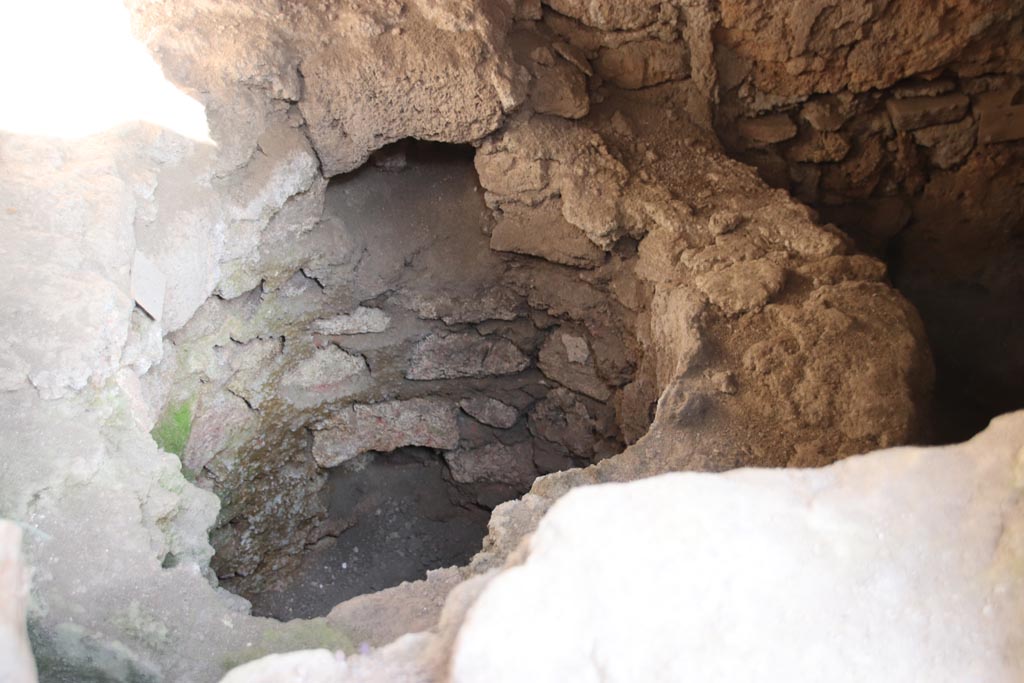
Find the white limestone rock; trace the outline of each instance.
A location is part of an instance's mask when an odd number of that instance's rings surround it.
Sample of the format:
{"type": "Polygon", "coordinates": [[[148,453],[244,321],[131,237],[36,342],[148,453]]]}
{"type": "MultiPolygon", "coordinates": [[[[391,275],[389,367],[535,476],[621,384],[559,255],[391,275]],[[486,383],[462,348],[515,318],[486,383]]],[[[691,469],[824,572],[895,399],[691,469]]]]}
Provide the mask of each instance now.
{"type": "Polygon", "coordinates": [[[182,141],[179,149],[172,147],[173,157],[165,150],[159,151],[169,157],[162,165],[152,164],[144,170],[147,183],[140,195],[134,227],[135,247],[150,259],[153,266],[166,278],[160,322],[167,332],[180,329],[212,293],[221,274],[220,260],[223,252],[225,232],[225,200],[207,181],[213,156],[207,149],[182,141]]]}
{"type": "Polygon", "coordinates": [[[0,388],[10,391],[31,383],[45,398],[58,398],[78,392],[91,382],[100,384],[117,372],[122,349],[127,339],[134,304],[129,294],[135,195],[118,161],[130,167],[128,160],[118,160],[116,150],[121,144],[146,140],[130,126],[123,131],[89,138],[74,144],[66,141],[1,134],[0,143],[4,182],[0,185],[0,203],[4,208],[0,220],[0,320],[4,320],[0,343],[0,388]]]}
{"type": "Polygon", "coordinates": [[[155,263],[140,251],[135,251],[131,272],[131,291],[133,299],[140,306],[157,322],[161,319],[166,288],[166,279],[155,263]]]}
{"type": "Polygon", "coordinates": [[[980,681],[1008,683],[1024,679],[1024,411],[997,418],[985,432],[966,444],[939,448],[898,448],[847,459],[820,470],[739,470],[723,474],[677,473],[635,482],[574,489],[555,504],[527,545],[525,561],[504,571],[487,586],[462,625],[451,659],[451,681],[709,681],[980,681]]]}
{"type": "Polygon", "coordinates": [[[154,365],[160,362],[163,356],[163,341],[162,328],[160,324],[152,320],[140,309],[136,307],[131,316],[131,324],[126,342],[120,360],[120,366],[129,367],[140,375],[145,374],[154,365]]]}
{"type": "Polygon", "coordinates": [[[282,340],[278,338],[255,339],[244,344],[236,350],[229,362],[233,374],[225,387],[233,393],[242,398],[255,409],[259,410],[262,404],[276,395],[276,388],[273,381],[278,366],[283,363],[285,357],[282,340]]]}
{"type": "Polygon", "coordinates": [[[218,189],[225,195],[227,212],[223,253],[221,257],[223,274],[218,284],[218,293],[227,298],[235,297],[259,285],[262,280],[273,281],[295,271],[303,261],[295,246],[297,238],[312,229],[321,216],[326,183],[320,175],[317,158],[304,134],[281,122],[263,133],[257,140],[257,153],[228,183],[218,189]]]}
{"type": "MultiPolygon", "coordinates": [[[[190,485],[181,477],[178,457],[159,450],[151,438],[129,416],[130,404],[117,385],[109,384],[89,402],[94,409],[86,412],[73,400],[44,400],[30,390],[0,396],[0,457],[5,473],[0,478],[0,516],[17,520],[26,530],[24,550],[27,564],[33,569],[33,650],[41,661],[65,663],[68,680],[83,680],[93,675],[117,679],[119,671],[138,680],[196,681],[217,679],[224,664],[199,658],[159,657],[143,651],[138,642],[178,643],[193,649],[235,650],[259,638],[263,626],[244,616],[247,606],[236,597],[211,587],[203,573],[213,553],[206,533],[215,520],[220,503],[215,495],[190,485]],[[125,588],[146,585],[153,591],[144,597],[125,588]],[[165,560],[176,567],[161,568],[165,560]]],[[[0,653],[0,670],[7,659],[0,653]]]]}

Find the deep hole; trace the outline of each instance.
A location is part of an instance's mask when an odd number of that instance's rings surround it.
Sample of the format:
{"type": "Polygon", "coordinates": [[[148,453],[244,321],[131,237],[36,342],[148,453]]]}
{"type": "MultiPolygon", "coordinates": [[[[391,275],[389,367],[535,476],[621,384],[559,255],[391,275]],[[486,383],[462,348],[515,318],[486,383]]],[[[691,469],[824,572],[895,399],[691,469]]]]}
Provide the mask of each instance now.
{"type": "MultiPolygon", "coordinates": [[[[491,509],[526,492],[537,475],[584,465],[620,451],[623,445],[614,405],[602,397],[631,379],[633,370],[624,341],[633,330],[585,318],[588,314],[623,320],[605,290],[589,287],[573,306],[599,314],[570,313],[530,299],[539,289],[541,302],[581,286],[579,269],[489,247],[493,215],[476,178],[472,147],[407,140],[380,149],[362,168],[330,180],[312,261],[281,287],[215,303],[230,315],[270,321],[259,339],[218,347],[228,367],[268,367],[252,397],[245,386],[233,385],[235,411],[258,411],[260,431],[207,463],[196,480],[222,497],[222,517],[211,538],[216,551],[212,564],[223,586],[251,600],[255,614],[284,619],[323,616],[343,600],[424,577],[428,570],[466,564],[481,547],[491,509]],[[340,356],[365,369],[352,386],[320,368],[298,387],[288,379],[297,366],[318,355],[340,356]],[[323,324],[358,310],[375,317],[357,330],[323,324]],[[438,339],[468,344],[423,356],[419,345],[438,339]],[[239,360],[260,344],[267,350],[257,363],[239,360]],[[595,374],[602,358],[614,377],[595,374]]],[[[609,258],[625,258],[637,248],[626,239],[609,258]]],[[[204,397],[197,402],[199,414],[218,402],[204,397]]],[[[182,345],[190,337],[187,329],[177,336],[182,345]]],[[[219,438],[222,420],[209,429],[219,438]]]]}
{"type": "Polygon", "coordinates": [[[487,529],[489,511],[467,500],[465,492],[451,482],[447,467],[435,451],[410,446],[389,453],[369,454],[352,466],[336,468],[330,473],[326,491],[329,524],[334,525],[338,536],[327,536],[307,551],[298,570],[283,588],[259,594],[253,601],[253,614],[284,619],[320,617],[331,607],[347,599],[425,577],[429,569],[465,564],[478,551],[487,529]]]}

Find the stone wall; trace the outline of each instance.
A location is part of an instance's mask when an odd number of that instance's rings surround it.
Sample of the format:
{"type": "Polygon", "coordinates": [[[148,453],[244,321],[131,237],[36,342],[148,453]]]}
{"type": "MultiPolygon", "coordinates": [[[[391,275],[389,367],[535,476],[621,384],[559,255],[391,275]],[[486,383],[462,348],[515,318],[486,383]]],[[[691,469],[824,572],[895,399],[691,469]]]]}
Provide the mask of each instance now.
{"type": "Polygon", "coordinates": [[[725,4],[715,37],[720,96],[715,128],[732,155],[757,167],[767,183],[786,189],[852,236],[862,250],[886,259],[894,283],[922,313],[939,370],[939,436],[966,437],[998,412],[1020,407],[1022,398],[1014,378],[1024,370],[1024,338],[1016,305],[1024,291],[1020,268],[1024,206],[1020,199],[1024,131],[1021,82],[1024,14],[1016,3],[954,4],[940,10],[866,2],[828,6],[797,4],[786,10],[725,4]]]}
{"type": "MultiPolygon", "coordinates": [[[[163,406],[154,434],[160,435],[184,409],[187,423],[180,453],[186,476],[217,494],[223,505],[212,540],[217,552],[213,565],[223,584],[247,596],[285,580],[303,548],[336,531],[319,496],[328,468],[358,466],[361,455],[417,445],[442,451],[454,481],[473,502],[488,508],[525,493],[538,475],[590,463],[621,451],[623,444],[613,408],[606,403],[616,388],[632,380],[636,351],[630,317],[601,284],[580,286],[590,308],[605,310],[597,336],[586,327],[592,316],[582,309],[573,313],[543,304],[576,278],[576,269],[519,255],[520,244],[498,252],[490,248],[508,222],[493,226],[469,156],[444,148],[412,143],[384,150],[373,165],[340,179],[328,189],[326,215],[303,241],[286,246],[301,268],[279,288],[268,283],[234,298],[213,297],[165,343],[163,361],[141,380],[150,405],[163,406]]],[[[591,244],[589,268],[604,258],[591,244]]],[[[546,253],[547,241],[534,250],[546,253]]]]}

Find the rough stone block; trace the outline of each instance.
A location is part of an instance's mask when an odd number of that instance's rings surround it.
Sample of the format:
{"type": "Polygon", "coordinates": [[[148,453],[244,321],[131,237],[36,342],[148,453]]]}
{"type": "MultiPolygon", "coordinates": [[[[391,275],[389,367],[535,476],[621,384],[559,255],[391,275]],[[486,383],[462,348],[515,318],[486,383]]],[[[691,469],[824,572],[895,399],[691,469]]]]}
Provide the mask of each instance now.
{"type": "Polygon", "coordinates": [[[483,424],[504,429],[512,427],[518,419],[518,410],[496,399],[482,396],[476,396],[460,401],[459,406],[469,415],[483,424]]]}
{"type": "Polygon", "coordinates": [[[580,48],[565,42],[557,41],[552,46],[553,50],[576,67],[581,72],[587,76],[593,76],[593,71],[585,52],[580,48]]]}
{"type": "Polygon", "coordinates": [[[219,392],[208,402],[204,402],[196,412],[196,418],[192,423],[182,462],[193,472],[198,472],[215,456],[231,448],[236,447],[255,435],[258,424],[257,414],[246,405],[245,401],[229,392],[219,392]]]}
{"type": "Polygon", "coordinates": [[[308,408],[354,394],[366,386],[369,378],[369,369],[365,361],[361,356],[350,354],[335,346],[328,346],[327,348],[316,350],[312,356],[299,362],[281,377],[280,393],[283,398],[298,408],[308,408]]]}
{"type": "Polygon", "coordinates": [[[510,321],[517,318],[522,304],[519,296],[504,286],[493,286],[476,292],[474,297],[462,297],[441,293],[426,294],[421,292],[403,293],[396,298],[398,302],[416,312],[420,318],[435,320],[443,320],[448,326],[464,323],[478,323],[490,320],[510,321]]]}
{"type": "Polygon", "coordinates": [[[448,401],[437,399],[411,399],[371,404],[358,404],[344,408],[325,422],[327,428],[314,431],[313,457],[321,467],[333,467],[362,453],[373,451],[386,452],[407,446],[420,446],[429,448],[452,449],[458,445],[459,437],[455,406],[448,401]]]}
{"type": "Polygon", "coordinates": [[[667,43],[657,40],[646,40],[627,43],[621,47],[602,50],[594,65],[598,74],[616,86],[626,89],[637,89],[687,77],[690,71],[689,54],[684,43],[667,43]]]}
{"type": "Polygon", "coordinates": [[[785,281],[785,271],[777,265],[764,259],[740,262],[719,270],[698,276],[695,283],[708,297],[710,301],[729,315],[735,315],[762,308],[774,295],[780,291],[785,281]]]}
{"type": "Polygon", "coordinates": [[[998,143],[1024,139],[1024,104],[1014,106],[992,107],[979,108],[979,125],[978,140],[983,143],[998,143]]]}
{"type": "Polygon", "coordinates": [[[390,323],[390,318],[387,313],[379,309],[360,306],[351,313],[339,315],[328,319],[314,321],[311,328],[316,332],[327,335],[339,335],[377,333],[385,331],[390,323]]]}
{"type": "MultiPolygon", "coordinates": [[[[327,44],[302,60],[303,92],[299,105],[327,177],[361,166],[373,149],[406,136],[463,143],[483,136],[500,126],[505,111],[514,108],[524,100],[526,72],[515,65],[504,45],[487,39],[504,34],[498,18],[503,14],[471,10],[457,14],[443,5],[429,2],[403,22],[401,35],[348,32],[345,40],[327,44]]],[[[502,19],[511,19],[510,11],[502,19]]]]}
{"type": "Polygon", "coordinates": [[[965,95],[957,93],[930,97],[914,97],[902,99],[889,99],[885,104],[896,130],[910,130],[958,121],[966,115],[970,104],[969,98],[965,95]]]}
{"type": "Polygon", "coordinates": [[[452,334],[434,334],[419,342],[413,351],[405,378],[415,380],[427,380],[469,377],[481,377],[511,374],[524,370],[529,364],[529,360],[512,342],[500,337],[483,336],[472,333],[456,333],[452,334]]]}
{"type": "Polygon", "coordinates": [[[944,169],[949,169],[963,161],[974,147],[977,133],[977,129],[972,118],[966,117],[957,123],[932,126],[913,131],[913,137],[918,144],[928,149],[928,155],[931,162],[938,167],[944,169]]]}
{"type": "Polygon", "coordinates": [[[551,391],[542,401],[535,405],[530,414],[530,429],[533,434],[548,441],[562,446],[575,455],[581,457],[592,457],[597,439],[596,423],[585,405],[574,393],[562,388],[551,391]]]}
{"type": "Polygon", "coordinates": [[[800,116],[806,120],[815,130],[823,132],[834,132],[840,129],[847,119],[840,111],[840,107],[833,96],[808,101],[800,111],[800,116]]]}
{"type": "Polygon", "coordinates": [[[619,0],[546,0],[544,4],[548,5],[558,13],[575,19],[588,26],[610,31],[638,29],[652,23],[657,18],[658,8],[657,3],[633,2],[623,2],[619,0]]]}
{"type": "Polygon", "coordinates": [[[923,80],[909,81],[893,87],[891,91],[894,96],[898,98],[929,97],[946,94],[954,90],[956,85],[952,80],[946,79],[937,79],[935,80],[923,80]]]}
{"type": "Polygon", "coordinates": [[[594,358],[589,349],[588,343],[584,337],[559,330],[548,337],[540,349],[538,366],[546,376],[569,388],[599,400],[607,400],[611,395],[611,391],[607,385],[597,374],[594,358]]]}
{"type": "Polygon", "coordinates": [[[234,373],[226,386],[233,393],[243,398],[249,405],[258,410],[263,403],[274,398],[278,392],[274,381],[276,366],[285,361],[281,339],[255,339],[236,349],[229,362],[234,373]]]}
{"type": "Polygon", "coordinates": [[[564,219],[560,202],[554,200],[533,208],[508,206],[493,230],[490,243],[491,249],[535,256],[557,263],[580,267],[595,267],[604,261],[604,253],[581,230],[564,219]]]}
{"type": "Polygon", "coordinates": [[[797,133],[797,127],[787,114],[773,114],[756,118],[742,119],[736,123],[739,134],[752,146],[757,147],[778,143],[793,138],[797,133]]]}
{"type": "Polygon", "coordinates": [[[499,483],[515,486],[527,486],[536,474],[533,463],[533,447],[528,441],[510,446],[496,443],[473,449],[462,449],[445,453],[444,456],[455,481],[462,483],[499,483]]]}
{"type": "Polygon", "coordinates": [[[546,187],[550,181],[548,166],[543,160],[524,158],[504,149],[492,149],[483,148],[474,156],[474,163],[481,186],[488,191],[497,195],[513,196],[519,193],[540,191],[546,187]]]}
{"type": "Polygon", "coordinates": [[[786,156],[791,160],[797,162],[820,163],[842,161],[850,151],[850,145],[845,136],[834,132],[822,132],[812,131],[812,135],[802,136],[786,151],[786,156]]]}
{"type": "Polygon", "coordinates": [[[550,114],[570,119],[577,119],[586,115],[589,111],[590,104],[584,76],[577,68],[564,60],[552,65],[534,64],[532,70],[535,78],[531,88],[530,102],[537,113],[550,114]]]}

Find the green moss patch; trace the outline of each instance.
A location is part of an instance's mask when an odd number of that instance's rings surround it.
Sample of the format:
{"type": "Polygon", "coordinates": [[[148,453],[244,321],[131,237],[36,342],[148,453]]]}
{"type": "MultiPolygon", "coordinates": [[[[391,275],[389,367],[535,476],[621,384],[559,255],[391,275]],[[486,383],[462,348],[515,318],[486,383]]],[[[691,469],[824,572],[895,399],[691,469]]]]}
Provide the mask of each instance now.
{"type": "Polygon", "coordinates": [[[192,423],[192,401],[187,401],[169,405],[151,432],[152,437],[159,447],[169,453],[182,457],[190,435],[192,423]]]}

